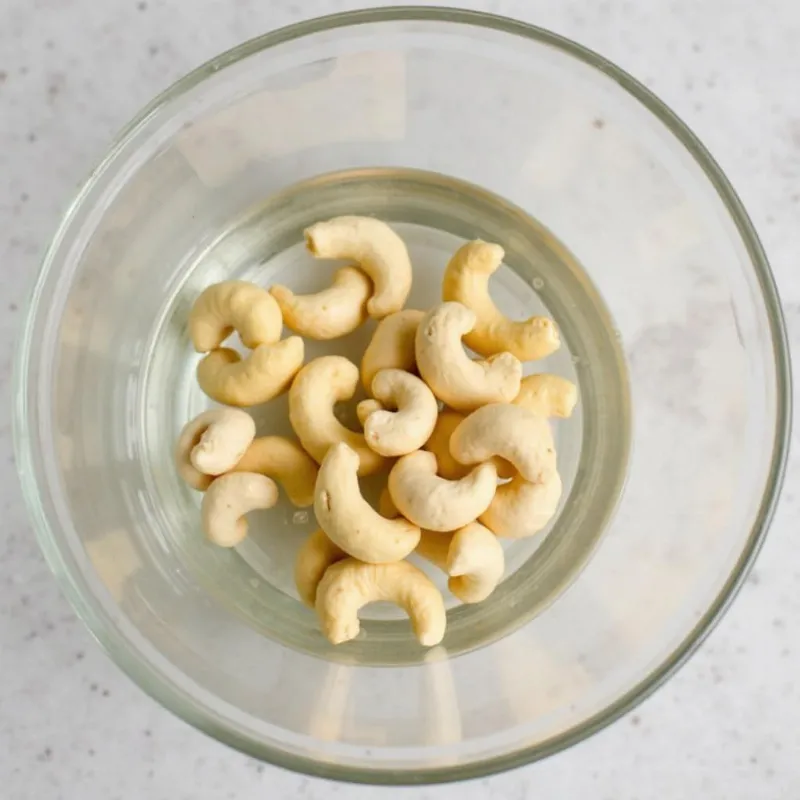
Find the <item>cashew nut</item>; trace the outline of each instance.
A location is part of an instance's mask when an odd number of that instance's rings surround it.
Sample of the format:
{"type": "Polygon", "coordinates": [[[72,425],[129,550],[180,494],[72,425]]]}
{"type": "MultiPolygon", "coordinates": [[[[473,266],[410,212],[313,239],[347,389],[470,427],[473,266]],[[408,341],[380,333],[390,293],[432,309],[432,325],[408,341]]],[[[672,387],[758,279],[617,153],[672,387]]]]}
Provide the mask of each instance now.
{"type": "Polygon", "coordinates": [[[205,289],[195,302],[189,315],[188,326],[191,339],[197,352],[204,353],[218,348],[235,329],[245,346],[252,350],[260,345],[276,343],[281,337],[282,318],[279,306],[268,292],[257,285],[242,281],[232,280],[215,284],[205,289]]]}
{"type": "Polygon", "coordinates": [[[236,409],[220,408],[203,412],[185,425],[180,434],[175,449],[175,459],[178,473],[182,479],[194,489],[205,491],[215,476],[227,472],[235,466],[254,438],[256,430],[254,421],[247,413],[236,409]]]}
{"type": "Polygon", "coordinates": [[[498,536],[513,538],[521,538],[534,535],[544,528],[556,513],[562,492],[562,483],[558,472],[553,472],[541,483],[531,483],[518,476],[509,483],[498,487],[495,497],[488,509],[480,517],[480,521],[498,536]]]}
{"type": "Polygon", "coordinates": [[[373,399],[365,399],[357,404],[356,409],[356,415],[363,428],[369,416],[375,412],[384,409],[383,404],[377,400],[373,399]]]}
{"type": "MultiPolygon", "coordinates": [[[[457,480],[462,478],[470,472],[471,466],[461,464],[454,459],[450,451],[450,439],[453,432],[467,416],[453,410],[446,409],[440,412],[433,432],[423,448],[436,456],[438,468],[437,472],[440,476],[449,480],[457,480]]],[[[501,458],[497,457],[490,460],[496,465],[498,478],[505,479],[513,477],[517,472],[508,462],[501,458]]]]}
{"type": "Polygon", "coordinates": [[[374,293],[367,303],[367,311],[371,317],[380,318],[402,309],[410,291],[412,282],[412,267],[406,246],[396,232],[384,222],[370,217],[342,216],[312,225],[304,231],[307,249],[316,257],[321,258],[354,260],[371,279],[374,285],[374,293]]]}
{"type": "Polygon", "coordinates": [[[357,476],[359,461],[358,454],[344,443],[331,445],[321,465],[316,484],[314,508],[318,523],[332,541],[352,556],[366,562],[381,563],[398,561],[404,558],[414,550],[420,538],[420,529],[405,519],[386,519],[373,509],[361,494],[357,476]]]}
{"type": "Polygon", "coordinates": [[[521,406],[506,404],[490,404],[472,413],[455,429],[450,439],[450,452],[457,461],[464,464],[482,463],[495,456],[499,456],[511,462],[524,479],[536,483],[549,478],[556,469],[556,456],[551,428],[546,419],[521,406]]]}
{"type": "Polygon", "coordinates": [[[476,312],[476,322],[474,328],[464,336],[467,345],[477,353],[487,356],[502,352],[510,352],[521,361],[540,359],[550,355],[560,347],[559,335],[554,322],[548,318],[536,316],[524,321],[513,321],[501,313],[490,297],[488,285],[490,276],[501,266],[504,256],[504,249],[496,244],[475,240],[465,244],[456,251],[447,266],[443,281],[442,300],[459,302],[476,312]]]}
{"type": "Polygon", "coordinates": [[[503,575],[505,567],[504,552],[494,533],[478,522],[472,522],[451,534],[423,531],[420,542],[416,550],[419,555],[438,566],[449,575],[448,586],[452,594],[465,603],[476,603],[485,600],[496,587],[503,575]]]}
{"type": "Polygon", "coordinates": [[[271,345],[264,344],[256,347],[244,361],[236,351],[226,348],[215,349],[202,359],[197,367],[197,378],[201,389],[214,400],[227,405],[240,406],[251,406],[265,403],[288,389],[294,377],[302,365],[304,357],[304,345],[301,337],[290,337],[271,345]]]}
{"type": "Polygon", "coordinates": [[[369,448],[363,435],[346,428],[334,415],[334,403],[351,398],[355,392],[358,381],[358,368],[343,356],[324,356],[310,362],[297,374],[289,393],[289,410],[290,422],[303,447],[318,463],[322,462],[331,445],[342,441],[357,453],[360,461],[359,475],[366,476],[380,471],[387,463],[384,458],[369,448]]]}
{"type": "Polygon", "coordinates": [[[449,481],[436,475],[436,457],[428,451],[417,451],[399,459],[390,472],[388,486],[392,501],[403,516],[419,527],[434,531],[453,531],[474,521],[489,507],[497,486],[497,472],[493,463],[480,464],[466,476],[458,481],[449,481]]]}
{"type": "Polygon", "coordinates": [[[424,316],[424,312],[410,309],[406,309],[389,315],[379,322],[371,340],[364,353],[361,364],[361,377],[363,386],[368,393],[371,389],[373,377],[382,369],[394,368],[410,372],[414,371],[416,366],[415,343],[416,332],[420,322],[424,316]]]}
{"type": "MultiPolygon", "coordinates": [[[[372,450],[386,457],[399,456],[411,453],[423,446],[433,431],[438,415],[438,404],[434,395],[423,381],[410,373],[395,369],[386,369],[377,373],[372,383],[372,392],[378,402],[387,408],[396,408],[396,411],[378,409],[369,414],[363,424],[365,440],[372,450]]],[[[361,415],[370,401],[363,401],[358,410],[361,415]]]]}
{"type": "Polygon", "coordinates": [[[282,485],[289,499],[295,506],[306,507],[313,504],[315,483],[317,476],[317,464],[298,443],[290,439],[278,436],[265,436],[254,439],[234,468],[236,472],[248,472],[261,474],[275,479],[282,485]]]}
{"type": "Polygon", "coordinates": [[[279,285],[273,286],[269,291],[280,307],[285,325],[297,334],[317,340],[329,340],[349,334],[365,322],[368,317],[365,304],[372,293],[372,281],[359,269],[348,266],[337,270],[331,287],[315,294],[305,295],[296,295],[287,287],[279,285]]]}
{"type": "Polygon", "coordinates": [[[512,403],[526,408],[541,416],[567,418],[571,416],[578,399],[578,393],[576,385],[570,381],[557,375],[551,374],[533,374],[522,379],[520,391],[512,403]]]}
{"type": "Polygon", "coordinates": [[[423,572],[408,562],[372,564],[362,563],[354,559],[345,559],[329,567],[317,588],[316,607],[324,635],[334,645],[356,638],[360,630],[358,611],[368,603],[380,601],[392,602],[402,607],[410,617],[416,637],[423,646],[429,647],[438,644],[443,638],[446,625],[446,613],[441,593],[423,572]]]}
{"type": "Polygon", "coordinates": [[[296,587],[303,603],[314,609],[318,585],[329,566],[347,557],[347,553],[332,542],[322,530],[318,529],[307,539],[299,551],[296,558],[294,575],[296,587]]]}
{"type": "Polygon", "coordinates": [[[256,509],[267,509],[272,507],[278,502],[278,488],[274,481],[267,477],[252,473],[239,472],[222,475],[213,481],[204,496],[201,507],[202,525],[207,538],[212,542],[223,547],[232,547],[240,543],[246,536],[248,527],[244,515],[256,509]]]}
{"type": "Polygon", "coordinates": [[[455,410],[469,411],[491,402],[509,402],[518,395],[522,374],[522,366],[519,360],[509,353],[501,353],[483,361],[471,361],[464,349],[460,338],[474,327],[475,313],[459,303],[448,302],[435,307],[426,314],[417,330],[415,344],[417,367],[422,377],[438,398],[455,410]]]}

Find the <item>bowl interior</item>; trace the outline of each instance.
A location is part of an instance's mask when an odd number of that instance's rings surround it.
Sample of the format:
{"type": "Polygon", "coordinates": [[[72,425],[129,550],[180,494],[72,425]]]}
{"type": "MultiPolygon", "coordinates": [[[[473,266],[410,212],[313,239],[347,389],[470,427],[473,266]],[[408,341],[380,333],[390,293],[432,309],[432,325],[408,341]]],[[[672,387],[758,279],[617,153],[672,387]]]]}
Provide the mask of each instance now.
{"type": "MultiPolygon", "coordinates": [[[[318,20],[250,42],[181,81],[128,128],[87,184],[58,233],[38,282],[21,352],[18,434],[21,472],[45,551],[82,617],[121,665],[163,704],[224,741],[285,766],[353,780],[416,781],[466,777],[540,757],[592,731],[656,685],[709,628],[752,558],[771,512],[785,454],[787,374],[780,315],[766,262],[735,196],[700,145],[658,101],[613,66],[555,36],[498,18],[436,9],[393,9],[318,20]],[[479,236],[502,243],[508,257],[492,288],[503,309],[518,318],[546,309],[564,333],[564,351],[527,371],[558,371],[581,386],[579,413],[558,426],[558,447],[567,487],[560,514],[546,535],[508,547],[510,574],[491,601],[479,607],[452,607],[444,645],[428,653],[414,645],[406,623],[390,608],[369,611],[364,639],[337,649],[327,646],[286,580],[293,553],[314,519],[284,505],[255,519],[253,535],[238,551],[216,551],[198,537],[197,498],[181,486],[171,467],[172,442],[183,423],[207,404],[195,384],[184,321],[193,298],[210,282],[230,277],[282,282],[305,292],[324,286],[334,265],[316,265],[302,252],[302,226],[337,213],[373,213],[395,224],[410,244],[417,272],[412,305],[432,305],[446,258],[463,239],[479,236]]],[[[280,432],[286,407],[279,401],[254,412],[263,432],[280,432]]],[[[369,331],[309,352],[359,352],[369,331]]]]}

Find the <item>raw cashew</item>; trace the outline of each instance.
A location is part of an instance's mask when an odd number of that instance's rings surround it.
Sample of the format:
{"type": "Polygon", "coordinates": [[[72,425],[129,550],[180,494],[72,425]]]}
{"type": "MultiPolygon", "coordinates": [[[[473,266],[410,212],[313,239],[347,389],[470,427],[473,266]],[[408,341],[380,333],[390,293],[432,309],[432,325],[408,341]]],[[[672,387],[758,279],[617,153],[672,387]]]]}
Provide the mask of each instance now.
{"type": "Polygon", "coordinates": [[[332,542],[322,530],[318,528],[304,543],[297,555],[294,575],[296,587],[303,603],[314,609],[318,585],[329,566],[347,557],[347,553],[332,542]]]}
{"type": "Polygon", "coordinates": [[[201,507],[202,525],[207,538],[215,544],[225,547],[232,547],[240,543],[246,536],[248,527],[244,515],[256,509],[267,509],[272,507],[278,502],[278,488],[274,481],[262,475],[241,472],[226,474],[214,480],[204,496],[201,507]]]}
{"type": "MultiPolygon", "coordinates": [[[[437,472],[440,476],[449,480],[457,480],[462,478],[470,472],[471,466],[464,465],[455,460],[450,452],[450,437],[457,426],[465,419],[466,415],[446,409],[440,412],[433,432],[422,448],[436,455],[438,468],[437,472]]],[[[498,477],[502,479],[512,478],[517,472],[505,459],[497,457],[490,460],[497,466],[498,477]]]]}
{"type": "Polygon", "coordinates": [[[435,307],[425,315],[417,330],[415,344],[417,366],[421,376],[439,399],[455,410],[469,411],[491,402],[509,402],[518,395],[522,374],[522,366],[519,360],[509,353],[501,353],[485,361],[474,361],[468,358],[460,338],[474,327],[475,313],[459,303],[448,302],[435,307]]]}
{"type": "Polygon", "coordinates": [[[441,593],[423,572],[407,562],[372,564],[362,563],[354,559],[346,559],[329,566],[317,589],[316,608],[324,635],[334,645],[356,638],[360,630],[358,611],[370,602],[387,601],[401,606],[410,617],[416,637],[423,646],[429,647],[438,644],[443,638],[446,625],[446,613],[441,593]]]}
{"type": "Polygon", "coordinates": [[[254,439],[234,469],[238,472],[248,472],[262,474],[277,480],[283,487],[289,499],[295,506],[306,507],[313,504],[315,486],[317,475],[317,464],[298,443],[290,439],[278,436],[265,436],[254,439]]]}
{"type": "Polygon", "coordinates": [[[352,556],[366,562],[379,563],[399,561],[412,552],[418,543],[420,535],[420,529],[405,519],[386,519],[373,509],[362,496],[358,482],[357,473],[359,463],[358,454],[344,443],[338,443],[330,447],[320,469],[316,485],[314,508],[318,523],[332,541],[352,556]]]}
{"type": "Polygon", "coordinates": [[[498,536],[513,538],[521,538],[534,535],[544,528],[556,513],[562,492],[562,483],[558,472],[554,472],[541,483],[531,483],[518,476],[509,483],[498,487],[495,497],[488,509],[480,517],[480,521],[498,536]]]}
{"type": "Polygon", "coordinates": [[[285,325],[297,334],[317,340],[329,340],[349,334],[365,322],[368,317],[365,304],[372,293],[372,283],[365,273],[354,267],[347,266],[337,270],[331,287],[315,294],[305,295],[296,295],[287,287],[279,285],[273,286],[269,291],[280,307],[285,325]]]}
{"type": "Polygon", "coordinates": [[[551,374],[533,374],[522,379],[520,391],[512,403],[526,408],[543,417],[553,417],[567,418],[571,416],[578,399],[578,393],[576,385],[570,381],[557,375],[551,374]]]}
{"type": "Polygon", "coordinates": [[[521,406],[506,404],[490,404],[472,413],[455,429],[450,439],[450,452],[456,460],[464,464],[482,463],[497,455],[509,461],[524,478],[531,482],[540,482],[550,477],[556,469],[556,454],[550,426],[546,419],[521,406]]]}
{"type": "Polygon", "coordinates": [[[467,345],[476,352],[484,356],[490,356],[497,353],[510,352],[521,361],[540,359],[550,355],[560,347],[559,335],[554,322],[548,318],[536,316],[524,321],[513,321],[501,313],[490,297],[488,284],[490,276],[501,266],[504,256],[504,249],[496,244],[475,240],[465,244],[456,251],[447,266],[443,281],[442,300],[459,302],[476,312],[476,322],[474,328],[464,336],[467,345]]]}
{"type": "Polygon", "coordinates": [[[403,516],[419,527],[434,531],[453,531],[474,521],[489,507],[497,486],[497,472],[495,466],[489,463],[479,465],[467,476],[457,481],[449,481],[436,475],[436,457],[428,451],[417,451],[399,459],[390,472],[388,487],[393,502],[403,516]]]}
{"type": "Polygon", "coordinates": [[[180,434],[175,449],[175,459],[178,472],[181,478],[194,489],[205,491],[215,476],[226,472],[234,467],[254,438],[256,430],[254,421],[247,413],[237,409],[219,408],[203,412],[185,425],[180,434]]]}
{"type": "MultiPolygon", "coordinates": [[[[421,379],[407,372],[395,369],[386,369],[377,373],[372,383],[372,394],[385,408],[371,412],[363,423],[365,440],[372,450],[386,457],[399,456],[414,452],[424,445],[433,431],[438,415],[438,404],[432,392],[421,379]],[[396,411],[384,409],[396,407],[396,411]]],[[[371,402],[367,400],[360,404],[359,412],[363,413],[361,406],[371,402]]]]}
{"type": "Polygon", "coordinates": [[[215,284],[204,290],[195,302],[190,313],[188,323],[190,336],[197,352],[204,353],[218,348],[234,330],[238,332],[243,344],[250,349],[266,344],[272,344],[281,338],[282,318],[280,309],[274,298],[264,289],[254,284],[242,281],[232,280],[215,284]]]}
{"type": "Polygon", "coordinates": [[[201,389],[210,397],[220,403],[235,406],[253,406],[267,402],[288,389],[294,377],[302,365],[304,357],[304,346],[302,338],[293,336],[271,345],[258,345],[244,361],[236,351],[226,348],[213,350],[201,360],[197,367],[197,378],[201,389]]]}
{"type": "Polygon", "coordinates": [[[358,381],[358,368],[342,356],[325,356],[309,362],[297,375],[289,393],[289,415],[292,426],[304,448],[318,463],[322,462],[331,445],[342,441],[357,453],[360,461],[359,475],[364,476],[379,472],[386,464],[385,459],[369,448],[363,434],[354,432],[343,425],[334,414],[334,403],[351,398],[355,392],[358,381]]]}
{"type": "Polygon", "coordinates": [[[416,367],[415,342],[416,331],[424,315],[422,311],[407,309],[389,315],[378,323],[372,338],[363,355],[361,365],[361,378],[365,391],[370,392],[373,378],[379,370],[391,368],[412,372],[416,367]]]}
{"type": "Polygon", "coordinates": [[[410,291],[412,282],[412,268],[407,249],[403,241],[386,223],[370,217],[342,216],[312,225],[304,231],[307,249],[316,257],[321,258],[354,260],[371,279],[374,284],[374,293],[367,303],[367,309],[370,316],[380,318],[402,309],[410,291]]]}
{"type": "Polygon", "coordinates": [[[356,415],[363,428],[369,416],[375,412],[384,409],[384,407],[382,403],[374,399],[365,399],[357,404],[356,409],[356,415]]]}
{"type": "Polygon", "coordinates": [[[416,553],[430,561],[450,575],[448,587],[453,595],[466,603],[482,602],[491,594],[503,576],[505,565],[503,548],[493,532],[477,522],[473,522],[451,534],[423,531],[416,553]]]}

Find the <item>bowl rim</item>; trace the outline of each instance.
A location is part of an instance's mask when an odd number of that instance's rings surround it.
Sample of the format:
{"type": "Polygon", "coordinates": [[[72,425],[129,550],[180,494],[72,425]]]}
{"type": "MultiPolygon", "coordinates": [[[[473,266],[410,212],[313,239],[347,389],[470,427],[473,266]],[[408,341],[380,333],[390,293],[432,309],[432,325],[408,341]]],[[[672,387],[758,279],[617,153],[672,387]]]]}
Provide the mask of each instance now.
{"type": "Polygon", "coordinates": [[[185,75],[151,101],[123,128],[69,205],[43,258],[25,312],[25,320],[14,363],[14,447],[23,493],[40,547],[65,596],[104,650],[141,689],[172,713],[222,743],[265,762],[314,777],[377,785],[421,785],[479,778],[529,764],[577,744],[628,713],[671,677],[695,652],[722,617],[742,585],[760,549],[776,508],[785,473],[791,430],[791,369],[785,324],[775,280],[759,238],[739,198],[721,168],[686,124],[646,87],[622,69],[590,49],[540,27],[498,15],[464,9],[433,6],[396,6],[362,9],[318,17],[285,26],[245,42],[217,56],[185,75]],[[54,537],[48,513],[41,503],[34,451],[30,438],[28,383],[32,353],[34,320],[43,293],[52,276],[55,255],[79,209],[123,147],[148,120],[164,106],[219,71],[254,54],[302,37],[339,28],[398,21],[443,22],[489,29],[553,47],[604,73],[657,117],[693,157],[724,204],[746,248],[757,277],[769,323],[776,374],[776,421],[771,461],[762,498],[748,539],[723,587],[703,615],[666,660],[656,665],[649,674],[602,711],[543,743],[462,765],[429,767],[403,771],[325,763],[267,745],[226,724],[210,710],[200,708],[186,691],[131,648],[111,617],[92,603],[89,587],[70,570],[71,559],[54,537]]]}

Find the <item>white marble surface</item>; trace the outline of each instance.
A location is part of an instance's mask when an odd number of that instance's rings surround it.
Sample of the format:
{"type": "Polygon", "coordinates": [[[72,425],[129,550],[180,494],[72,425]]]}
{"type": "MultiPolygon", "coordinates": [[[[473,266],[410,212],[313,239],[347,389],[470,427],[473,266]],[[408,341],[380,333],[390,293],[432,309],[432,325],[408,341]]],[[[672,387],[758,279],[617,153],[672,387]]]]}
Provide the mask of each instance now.
{"type": "MultiPolygon", "coordinates": [[[[731,612],[680,674],[625,719],[590,740],[543,763],[494,778],[456,786],[391,791],[349,787],[297,776],[259,764],[211,741],[154,705],[98,650],[59,593],[36,547],[19,494],[10,441],[9,387],[12,349],[24,296],[42,250],[74,188],[103,151],[113,133],[150,97],[206,58],[260,32],[309,16],[359,6],[358,0],[307,0],[300,2],[241,0],[6,0],[0,11],[0,350],[0,565],[0,795],[15,800],[84,797],[88,800],[337,797],[493,798],[562,797],[599,800],[666,800],[676,798],[795,800],[800,784],[800,690],[796,679],[800,645],[800,573],[797,551],[800,451],[795,449],[781,506],[761,558],[731,612]]],[[[764,0],[756,5],[720,0],[608,1],[462,0],[462,5],[508,14],[543,25],[599,50],[647,83],[689,123],[712,151],[737,188],[763,238],[781,289],[793,346],[800,346],[800,273],[797,269],[800,210],[800,14],[794,0],[764,0]]]]}

